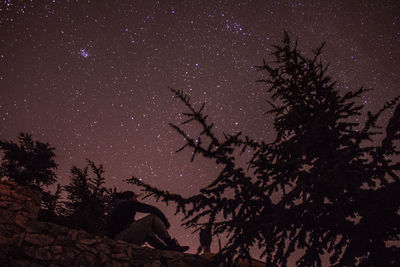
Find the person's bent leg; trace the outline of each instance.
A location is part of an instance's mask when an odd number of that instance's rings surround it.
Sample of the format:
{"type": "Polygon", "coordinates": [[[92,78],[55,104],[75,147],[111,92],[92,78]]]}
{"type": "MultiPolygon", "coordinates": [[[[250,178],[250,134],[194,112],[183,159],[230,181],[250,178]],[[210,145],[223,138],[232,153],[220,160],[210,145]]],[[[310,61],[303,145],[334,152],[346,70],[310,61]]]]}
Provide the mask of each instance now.
{"type": "Polygon", "coordinates": [[[133,222],[132,224],[120,233],[115,236],[115,239],[123,240],[132,243],[139,245],[143,245],[146,241],[146,237],[152,234],[153,229],[152,224],[152,220],[154,219],[150,216],[145,217],[133,222]]]}
{"type": "Polygon", "coordinates": [[[161,240],[154,234],[152,236],[151,234],[146,237],[146,242],[153,247],[157,249],[159,249],[163,250],[167,249],[167,247],[165,243],[161,240]]]}
{"type": "Polygon", "coordinates": [[[171,239],[171,236],[170,236],[166,227],[164,223],[158,216],[154,215],[149,215],[152,219],[152,229],[155,234],[161,239],[164,240],[171,239]]]}
{"type": "Polygon", "coordinates": [[[166,245],[166,249],[174,250],[178,251],[182,251],[182,252],[187,250],[190,248],[187,246],[180,246],[177,241],[176,239],[172,239],[168,232],[166,227],[162,220],[157,216],[155,215],[150,215],[148,216],[152,216],[152,229],[155,234],[163,241],[164,241],[166,245]]]}

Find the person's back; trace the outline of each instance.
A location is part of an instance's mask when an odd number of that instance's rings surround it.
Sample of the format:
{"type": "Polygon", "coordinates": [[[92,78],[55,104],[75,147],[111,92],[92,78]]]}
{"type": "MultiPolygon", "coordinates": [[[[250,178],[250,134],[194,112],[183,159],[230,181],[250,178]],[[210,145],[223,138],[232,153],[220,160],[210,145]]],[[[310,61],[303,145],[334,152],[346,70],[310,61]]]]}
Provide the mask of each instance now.
{"type": "Polygon", "coordinates": [[[108,219],[107,228],[107,235],[112,238],[114,238],[116,234],[117,234],[123,230],[128,227],[128,225],[134,222],[135,214],[136,214],[136,210],[131,210],[126,206],[129,206],[128,201],[123,201],[117,205],[113,210],[108,219]]]}
{"type": "Polygon", "coordinates": [[[158,216],[168,228],[169,223],[164,214],[160,210],[153,206],[145,204],[140,202],[135,199],[135,200],[126,199],[126,200],[119,201],[115,208],[113,210],[109,218],[108,225],[108,236],[113,237],[119,233],[126,228],[135,221],[136,212],[149,213],[153,214],[158,216]]]}

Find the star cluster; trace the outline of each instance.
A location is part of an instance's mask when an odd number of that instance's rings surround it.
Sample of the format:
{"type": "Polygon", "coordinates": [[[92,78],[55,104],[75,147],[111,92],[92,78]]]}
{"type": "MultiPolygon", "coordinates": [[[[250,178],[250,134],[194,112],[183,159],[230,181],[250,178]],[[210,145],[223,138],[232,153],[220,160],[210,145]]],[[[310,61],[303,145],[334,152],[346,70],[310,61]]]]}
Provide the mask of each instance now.
{"type": "MultiPolygon", "coordinates": [[[[173,97],[167,86],[190,93],[195,106],[206,101],[206,110],[218,133],[226,132],[235,133],[240,131],[258,140],[268,140],[274,136],[271,120],[264,114],[268,109],[265,85],[254,82],[262,75],[253,67],[262,64],[263,57],[268,60],[272,45],[280,43],[285,29],[294,37],[298,37],[301,49],[307,53],[326,41],[323,57],[330,65],[330,74],[338,81],[337,86],[344,91],[362,86],[374,88],[362,99],[368,110],[377,110],[387,101],[399,94],[400,34],[400,4],[396,1],[303,1],[299,0],[277,1],[106,1],[75,0],[63,1],[21,1],[3,0],[0,4],[0,135],[2,139],[14,140],[20,131],[32,133],[35,138],[49,143],[56,148],[59,182],[65,185],[69,180],[69,170],[73,164],[83,168],[86,157],[95,162],[104,164],[108,185],[124,189],[133,188],[122,181],[134,175],[160,188],[188,195],[193,194],[212,180],[218,172],[215,164],[199,159],[190,163],[190,151],[173,153],[185,142],[167,123],[180,123],[185,107],[173,97]]],[[[182,243],[190,245],[193,253],[198,246],[198,238],[180,226],[180,217],[172,215],[175,209],[158,204],[171,220],[171,231],[182,243]]]]}

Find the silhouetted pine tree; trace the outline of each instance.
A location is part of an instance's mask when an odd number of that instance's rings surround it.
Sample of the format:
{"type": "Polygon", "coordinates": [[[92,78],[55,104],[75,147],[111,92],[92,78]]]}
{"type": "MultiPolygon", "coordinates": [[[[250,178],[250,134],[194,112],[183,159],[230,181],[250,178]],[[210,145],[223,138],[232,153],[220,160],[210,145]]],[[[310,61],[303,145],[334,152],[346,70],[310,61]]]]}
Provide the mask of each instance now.
{"type": "Polygon", "coordinates": [[[43,143],[39,141],[34,141],[31,134],[24,133],[20,133],[18,137],[18,144],[11,141],[1,140],[0,143],[0,149],[3,151],[2,164],[0,168],[0,177],[5,176],[9,179],[14,181],[19,184],[24,185],[34,185],[40,188],[53,184],[56,180],[55,169],[58,167],[54,160],[55,156],[54,152],[55,148],[50,146],[48,143],[43,143]]]}
{"type": "Polygon", "coordinates": [[[330,253],[330,264],[338,266],[395,266],[399,261],[400,249],[385,242],[399,239],[399,207],[400,201],[399,172],[400,106],[397,107],[386,129],[386,135],[381,144],[372,141],[380,128],[375,124],[382,112],[395,106],[399,98],[387,103],[377,114],[369,114],[364,126],[358,123],[363,105],[356,102],[368,90],[363,88],[342,94],[337,89],[320,58],[322,46],[313,51],[313,57],[308,58],[301,54],[297,47],[297,41],[292,43],[286,32],[282,45],[276,45],[273,54],[274,60],[259,67],[267,76],[263,81],[271,94],[271,113],[274,117],[275,140],[271,143],[257,142],[242,134],[226,135],[223,140],[217,138],[203,111],[204,105],[198,110],[194,109],[188,96],[181,91],[171,90],[190,110],[183,114],[188,118],[183,125],[193,121],[200,124],[202,131],[197,137],[191,137],[179,126],[170,124],[187,141],[181,149],[190,148],[193,152],[192,161],[197,154],[213,160],[223,168],[219,175],[197,195],[187,198],[158,189],[134,177],[127,181],[136,184],[158,200],[177,203],[177,211],[185,214],[183,225],[199,229],[211,225],[213,234],[226,233],[230,240],[222,250],[222,259],[230,259],[234,256],[249,258],[249,250],[253,247],[260,247],[266,256],[267,266],[285,266],[290,255],[296,250],[302,249],[304,253],[298,261],[298,266],[321,266],[321,254],[330,253]],[[237,166],[236,151],[243,152],[250,149],[254,152],[248,172],[237,166]]]}
{"type": "Polygon", "coordinates": [[[62,188],[60,184],[57,184],[56,192],[52,193],[51,191],[47,191],[43,190],[42,193],[42,199],[41,208],[38,216],[39,220],[56,223],[61,224],[63,221],[63,214],[64,210],[62,206],[61,198],[62,188]]]}
{"type": "Polygon", "coordinates": [[[97,166],[91,161],[87,159],[88,165],[83,169],[73,166],[71,170],[72,178],[70,184],[65,187],[68,201],[64,203],[66,208],[65,212],[66,220],[66,224],[71,227],[85,230],[91,233],[102,234],[105,229],[105,221],[108,203],[111,198],[111,190],[104,186],[105,180],[103,176],[104,170],[102,165],[97,166]],[[95,177],[89,177],[88,171],[90,167],[95,177]]]}

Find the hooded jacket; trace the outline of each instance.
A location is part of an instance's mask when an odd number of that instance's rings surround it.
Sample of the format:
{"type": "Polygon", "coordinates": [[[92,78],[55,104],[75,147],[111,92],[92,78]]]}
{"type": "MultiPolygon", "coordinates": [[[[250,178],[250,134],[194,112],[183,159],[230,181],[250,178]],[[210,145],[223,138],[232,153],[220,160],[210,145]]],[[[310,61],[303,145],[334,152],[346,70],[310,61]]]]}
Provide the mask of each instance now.
{"type": "Polygon", "coordinates": [[[112,238],[113,238],[119,233],[125,229],[131,224],[135,221],[136,212],[147,213],[153,214],[159,217],[163,221],[166,226],[170,224],[164,214],[157,208],[151,205],[145,204],[135,200],[124,200],[118,202],[115,207],[112,211],[107,224],[107,235],[112,238]]]}

